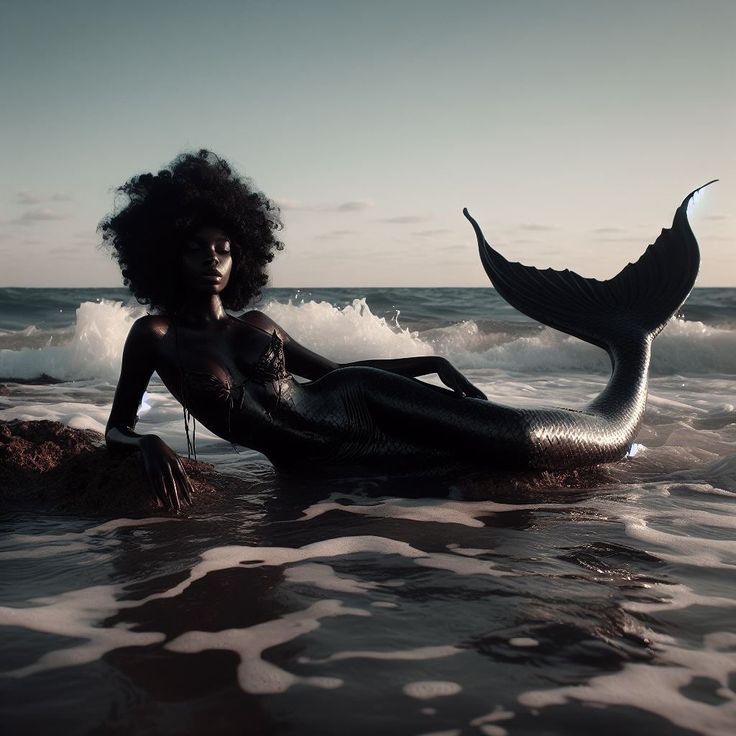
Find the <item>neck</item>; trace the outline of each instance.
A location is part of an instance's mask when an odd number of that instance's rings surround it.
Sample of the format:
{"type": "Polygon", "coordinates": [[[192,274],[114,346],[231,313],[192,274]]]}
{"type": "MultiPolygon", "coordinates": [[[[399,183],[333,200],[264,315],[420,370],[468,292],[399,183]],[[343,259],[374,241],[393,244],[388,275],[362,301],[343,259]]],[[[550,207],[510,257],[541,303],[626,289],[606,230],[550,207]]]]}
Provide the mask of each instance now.
{"type": "Polygon", "coordinates": [[[177,311],[177,315],[185,321],[192,323],[212,323],[227,319],[227,314],[223,306],[219,295],[199,295],[195,294],[189,296],[177,311]]]}

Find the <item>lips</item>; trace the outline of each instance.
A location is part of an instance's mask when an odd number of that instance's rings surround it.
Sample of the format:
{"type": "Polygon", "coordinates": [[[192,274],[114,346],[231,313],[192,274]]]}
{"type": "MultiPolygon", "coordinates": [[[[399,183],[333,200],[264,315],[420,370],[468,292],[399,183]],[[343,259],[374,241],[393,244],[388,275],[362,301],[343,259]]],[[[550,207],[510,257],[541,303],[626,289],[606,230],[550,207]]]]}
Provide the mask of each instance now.
{"type": "Polygon", "coordinates": [[[201,273],[201,278],[208,280],[216,280],[218,281],[222,279],[222,274],[218,271],[213,270],[207,271],[201,273]]]}

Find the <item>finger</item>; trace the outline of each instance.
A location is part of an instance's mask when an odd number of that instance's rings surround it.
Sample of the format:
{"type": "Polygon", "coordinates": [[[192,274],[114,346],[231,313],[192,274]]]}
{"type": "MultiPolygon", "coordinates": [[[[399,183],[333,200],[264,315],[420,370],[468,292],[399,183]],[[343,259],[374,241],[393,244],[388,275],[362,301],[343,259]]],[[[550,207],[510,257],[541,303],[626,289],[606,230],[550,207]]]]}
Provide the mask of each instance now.
{"type": "Polygon", "coordinates": [[[190,506],[192,503],[193,488],[181,461],[177,455],[175,470],[184,499],[190,506]]]}
{"type": "Polygon", "coordinates": [[[486,398],[485,394],[473,384],[469,381],[466,380],[466,385],[465,392],[468,397],[479,398],[486,398]]]}
{"type": "Polygon", "coordinates": [[[192,487],[188,477],[179,461],[173,469],[174,474],[180,494],[182,500],[188,505],[192,505],[192,487]]]}
{"type": "Polygon", "coordinates": [[[171,467],[167,465],[164,478],[168,494],[168,496],[173,507],[177,511],[181,509],[181,502],[179,498],[178,489],[171,467]]]}
{"type": "Polygon", "coordinates": [[[478,398],[483,400],[487,400],[487,397],[485,393],[480,389],[476,386],[473,386],[474,389],[478,398]]]}
{"type": "Polygon", "coordinates": [[[486,396],[481,390],[472,385],[471,390],[469,395],[475,398],[487,400],[486,396]]]}
{"type": "Polygon", "coordinates": [[[168,508],[167,498],[159,470],[150,461],[145,454],[141,454],[140,461],[143,467],[144,474],[149,491],[153,497],[157,500],[159,507],[168,508]]]}
{"type": "Polygon", "coordinates": [[[163,481],[160,475],[154,475],[150,480],[154,493],[161,506],[166,509],[170,508],[163,481]]]}

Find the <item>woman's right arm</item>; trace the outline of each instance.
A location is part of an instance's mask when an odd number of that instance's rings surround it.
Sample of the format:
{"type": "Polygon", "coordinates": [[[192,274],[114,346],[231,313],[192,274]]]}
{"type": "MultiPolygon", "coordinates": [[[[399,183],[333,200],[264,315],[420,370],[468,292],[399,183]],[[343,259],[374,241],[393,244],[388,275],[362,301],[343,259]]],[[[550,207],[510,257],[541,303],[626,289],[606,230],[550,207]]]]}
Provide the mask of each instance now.
{"type": "Polygon", "coordinates": [[[155,367],[155,360],[162,319],[155,317],[143,317],[134,323],[127,338],[123,353],[121,372],[105,434],[107,447],[114,451],[140,451],[149,487],[165,508],[181,509],[182,502],[191,503],[191,485],[178,455],[159,437],[153,434],[141,435],[134,431],[137,420],[137,410],[155,367]]]}

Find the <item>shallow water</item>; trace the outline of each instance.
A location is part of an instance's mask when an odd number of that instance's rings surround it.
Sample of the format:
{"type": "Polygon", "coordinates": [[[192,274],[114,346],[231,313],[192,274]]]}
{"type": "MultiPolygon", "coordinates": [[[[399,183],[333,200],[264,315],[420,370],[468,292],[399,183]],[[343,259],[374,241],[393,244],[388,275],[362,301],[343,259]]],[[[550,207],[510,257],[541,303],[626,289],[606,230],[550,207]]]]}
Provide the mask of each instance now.
{"type": "MultiPolygon", "coordinates": [[[[736,411],[734,404],[736,291],[700,289],[685,306],[685,319],[670,325],[656,343],[649,405],[633,458],[574,476],[518,481],[497,477],[305,479],[278,477],[263,458],[199,431],[198,456],[242,480],[242,491],[182,515],[133,520],[7,513],[0,517],[0,713],[5,733],[120,733],[477,734],[732,734],[736,726],[736,541],[736,411]]],[[[486,290],[452,290],[451,308],[441,309],[446,290],[395,290],[354,303],[349,294],[332,290],[294,299],[277,291],[265,308],[295,336],[338,360],[428,352],[446,353],[494,399],[515,404],[577,406],[601,390],[606,363],[597,351],[513,316],[486,290]]],[[[28,378],[43,371],[67,380],[57,385],[8,384],[10,394],[0,397],[0,418],[53,418],[78,427],[102,428],[109,410],[120,347],[135,310],[94,302],[98,295],[66,294],[67,304],[93,299],[75,320],[42,319],[58,302],[46,291],[46,309],[1,325],[13,347],[0,354],[0,374],[28,378]]],[[[155,381],[143,407],[140,431],[158,431],[180,452],[186,447],[180,408],[155,381]]]]}

